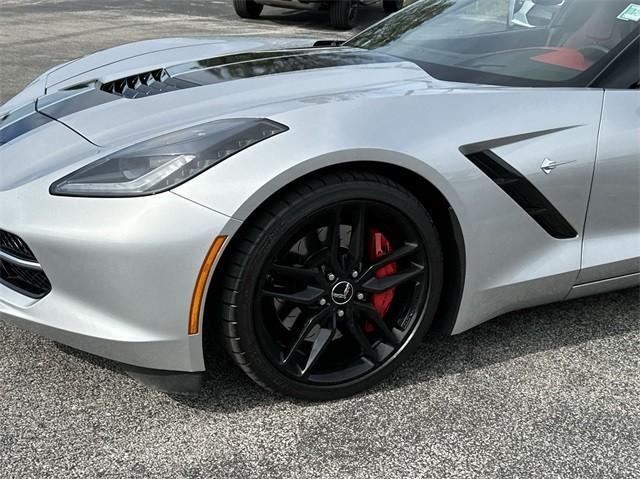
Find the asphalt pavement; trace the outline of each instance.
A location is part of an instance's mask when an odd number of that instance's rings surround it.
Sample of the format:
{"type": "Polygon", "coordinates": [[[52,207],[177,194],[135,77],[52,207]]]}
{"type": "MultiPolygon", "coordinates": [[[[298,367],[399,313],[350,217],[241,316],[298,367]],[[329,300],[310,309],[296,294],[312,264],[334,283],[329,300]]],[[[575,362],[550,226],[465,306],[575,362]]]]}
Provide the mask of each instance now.
{"type": "MultiPolygon", "coordinates": [[[[635,289],[509,314],[456,337],[429,337],[419,351],[398,373],[370,392],[351,399],[319,404],[287,401],[262,392],[222,355],[217,355],[201,395],[194,397],[171,396],[146,388],[128,377],[116,363],[81,353],[0,322],[0,478],[300,478],[625,478],[640,477],[640,294],[635,289]]],[[[288,13],[267,8],[264,21],[252,22],[236,19],[229,2],[198,0],[0,0],[0,96],[4,101],[52,65],[104,48],[139,39],[172,36],[263,35],[345,38],[346,34],[327,29],[322,13],[288,13]]],[[[362,27],[383,17],[379,7],[364,11],[362,27]]]]}

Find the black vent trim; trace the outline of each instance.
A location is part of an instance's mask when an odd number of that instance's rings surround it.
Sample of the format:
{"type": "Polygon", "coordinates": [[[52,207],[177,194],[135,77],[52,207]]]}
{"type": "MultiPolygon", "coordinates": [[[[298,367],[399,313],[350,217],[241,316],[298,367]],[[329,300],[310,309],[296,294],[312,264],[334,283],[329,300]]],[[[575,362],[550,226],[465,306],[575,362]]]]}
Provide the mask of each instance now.
{"type": "Polygon", "coordinates": [[[518,171],[497,155],[489,150],[473,153],[466,153],[465,156],[490,178],[550,235],[558,239],[570,239],[578,237],[578,233],[571,225],[544,195],[518,171]]]}
{"type": "Polygon", "coordinates": [[[131,99],[139,98],[195,87],[200,85],[191,82],[171,77],[164,69],[161,69],[134,75],[107,83],[101,85],[100,89],[105,92],[131,99]]]}
{"type": "Polygon", "coordinates": [[[270,57],[267,53],[251,56],[247,54],[200,61],[192,64],[171,68],[170,72],[174,77],[186,80],[201,85],[208,85],[241,79],[311,70],[385,63],[396,63],[402,61],[395,57],[383,54],[372,52],[355,51],[346,49],[313,49],[308,51],[288,52],[272,52],[270,57]]]}
{"type": "Polygon", "coordinates": [[[46,296],[51,290],[51,285],[46,275],[43,271],[30,269],[19,266],[4,260],[0,259],[0,282],[19,293],[34,299],[40,299],[46,296]]]}
{"type": "Polygon", "coordinates": [[[36,299],[40,299],[47,295],[51,290],[51,284],[48,278],[37,261],[32,251],[26,243],[19,237],[6,231],[0,230],[0,283],[21,294],[36,299]]]}
{"type": "Polygon", "coordinates": [[[0,231],[0,250],[13,256],[26,261],[37,262],[34,254],[25,242],[19,237],[11,233],[1,230],[0,231]]]}

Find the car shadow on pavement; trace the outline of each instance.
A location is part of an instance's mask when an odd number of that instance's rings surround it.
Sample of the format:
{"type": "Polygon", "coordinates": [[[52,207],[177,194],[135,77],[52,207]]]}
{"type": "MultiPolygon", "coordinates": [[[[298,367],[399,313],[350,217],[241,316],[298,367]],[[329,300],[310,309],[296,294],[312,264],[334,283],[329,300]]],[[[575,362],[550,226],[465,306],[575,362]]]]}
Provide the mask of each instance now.
{"type": "MultiPolygon", "coordinates": [[[[540,352],[557,350],[609,337],[640,331],[640,288],[627,290],[509,313],[456,336],[428,335],[420,349],[386,381],[361,395],[382,394],[386,391],[435,380],[442,377],[465,373],[540,352]]],[[[204,378],[202,390],[198,395],[168,394],[172,399],[185,407],[214,412],[239,412],[284,402],[290,402],[303,406],[313,406],[317,404],[284,398],[264,391],[256,385],[237,368],[224,352],[210,348],[207,371],[204,378]]],[[[122,367],[117,363],[63,346],[57,345],[62,350],[94,365],[121,374],[126,374],[122,367]]]]}
{"type": "Polygon", "coordinates": [[[640,331],[640,289],[634,288],[621,291],[517,311],[503,315],[457,336],[444,336],[428,335],[419,352],[412,358],[381,388],[407,385],[484,368],[533,354],[557,350],[607,338],[640,331]]]}
{"type": "MultiPolygon", "coordinates": [[[[620,335],[640,330],[640,289],[635,288],[623,291],[509,313],[457,336],[445,336],[429,335],[417,353],[410,359],[389,379],[362,395],[383,393],[388,390],[431,381],[438,378],[480,369],[517,358],[545,351],[551,351],[608,337],[620,335]]],[[[191,397],[174,397],[174,399],[189,407],[207,410],[228,410],[239,411],[283,401],[291,401],[264,392],[234,366],[227,356],[216,351],[210,361],[212,365],[207,373],[201,395],[191,397]]],[[[298,404],[315,404],[298,401],[292,401],[298,404]]]]}

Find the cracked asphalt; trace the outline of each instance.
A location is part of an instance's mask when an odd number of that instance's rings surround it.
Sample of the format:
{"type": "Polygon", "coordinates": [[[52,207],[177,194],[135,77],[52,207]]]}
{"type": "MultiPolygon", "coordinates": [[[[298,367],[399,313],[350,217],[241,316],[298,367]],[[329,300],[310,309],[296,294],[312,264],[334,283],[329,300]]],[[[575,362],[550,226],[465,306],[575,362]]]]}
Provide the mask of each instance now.
{"type": "MultiPolygon", "coordinates": [[[[368,393],[346,400],[321,404],[293,402],[271,396],[258,389],[222,355],[217,354],[201,395],[194,397],[171,396],[146,388],[125,375],[117,364],[73,350],[0,322],[0,478],[201,478],[504,478],[640,478],[640,290],[633,289],[509,314],[456,337],[429,337],[416,356],[391,378],[368,393]]],[[[247,34],[333,38],[344,36],[326,28],[322,14],[286,13],[267,8],[265,21],[249,22],[236,19],[228,2],[199,0],[0,0],[0,97],[5,101],[45,69],[89,52],[130,41],[163,36],[247,34]]],[[[363,26],[382,17],[377,7],[363,14],[363,26]]]]}

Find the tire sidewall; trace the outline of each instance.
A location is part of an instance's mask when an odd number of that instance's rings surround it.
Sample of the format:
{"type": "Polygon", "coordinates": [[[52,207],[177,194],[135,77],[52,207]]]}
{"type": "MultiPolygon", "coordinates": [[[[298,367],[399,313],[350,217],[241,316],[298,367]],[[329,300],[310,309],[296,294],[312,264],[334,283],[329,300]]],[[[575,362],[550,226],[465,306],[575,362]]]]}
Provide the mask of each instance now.
{"type": "Polygon", "coordinates": [[[359,15],[360,9],[357,0],[339,0],[339,3],[330,5],[330,14],[332,26],[341,29],[351,29],[356,25],[359,15]],[[350,16],[352,7],[354,9],[353,16],[350,16]]]}

